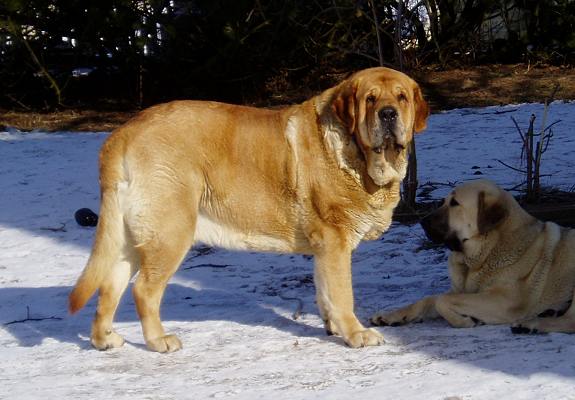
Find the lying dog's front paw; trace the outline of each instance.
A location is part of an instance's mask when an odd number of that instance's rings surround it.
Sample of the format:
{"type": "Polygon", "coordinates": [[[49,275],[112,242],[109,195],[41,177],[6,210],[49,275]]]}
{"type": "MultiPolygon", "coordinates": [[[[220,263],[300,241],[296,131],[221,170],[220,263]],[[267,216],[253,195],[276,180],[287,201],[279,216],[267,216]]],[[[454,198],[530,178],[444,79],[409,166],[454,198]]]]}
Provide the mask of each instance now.
{"type": "Polygon", "coordinates": [[[403,325],[407,323],[407,317],[404,315],[399,315],[396,313],[377,313],[371,317],[370,321],[372,325],[377,326],[399,326],[403,325]]]}
{"type": "Polygon", "coordinates": [[[351,334],[348,338],[344,338],[347,345],[352,348],[356,348],[370,346],[376,346],[384,343],[384,339],[382,335],[374,329],[363,329],[365,330],[358,331],[351,334]]]}
{"type": "Polygon", "coordinates": [[[519,324],[511,326],[511,332],[514,334],[537,334],[540,332],[535,328],[526,326],[519,324]]]}
{"type": "Polygon", "coordinates": [[[486,324],[482,321],[472,316],[465,315],[461,315],[463,319],[459,327],[468,328],[470,328],[478,326],[485,325],[486,324]]]}

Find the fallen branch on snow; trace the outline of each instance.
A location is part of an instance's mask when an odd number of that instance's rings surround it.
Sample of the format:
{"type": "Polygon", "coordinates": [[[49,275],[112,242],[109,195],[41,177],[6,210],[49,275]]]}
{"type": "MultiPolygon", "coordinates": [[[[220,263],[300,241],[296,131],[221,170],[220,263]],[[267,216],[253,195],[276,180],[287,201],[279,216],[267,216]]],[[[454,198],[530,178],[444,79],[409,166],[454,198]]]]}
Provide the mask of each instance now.
{"type": "Polygon", "coordinates": [[[66,225],[65,223],[61,223],[61,226],[57,228],[49,227],[41,227],[40,230],[43,230],[55,232],[67,232],[66,228],[65,230],[66,225]]]}
{"type": "Polygon", "coordinates": [[[292,297],[285,297],[280,294],[277,294],[279,298],[285,301],[297,301],[298,305],[295,311],[293,312],[292,317],[293,320],[297,320],[302,314],[303,306],[303,302],[301,299],[292,297]]]}
{"type": "Polygon", "coordinates": [[[201,268],[211,268],[209,267],[216,268],[225,268],[233,265],[223,264],[211,264],[207,263],[209,264],[201,264],[187,267],[183,268],[185,270],[201,268]]]}
{"type": "Polygon", "coordinates": [[[62,320],[62,318],[60,317],[50,316],[52,317],[32,318],[30,317],[30,313],[29,306],[26,306],[27,312],[26,316],[27,315],[25,319],[17,320],[12,321],[4,324],[6,326],[18,323],[22,323],[30,321],[34,321],[53,320],[62,320]]]}

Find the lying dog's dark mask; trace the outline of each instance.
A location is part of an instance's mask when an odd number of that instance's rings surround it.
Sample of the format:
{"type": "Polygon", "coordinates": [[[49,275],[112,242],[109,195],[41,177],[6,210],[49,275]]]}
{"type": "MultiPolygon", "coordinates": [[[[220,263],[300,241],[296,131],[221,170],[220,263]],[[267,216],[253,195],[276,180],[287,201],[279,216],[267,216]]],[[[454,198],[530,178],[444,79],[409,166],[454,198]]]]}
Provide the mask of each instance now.
{"type": "Polygon", "coordinates": [[[439,209],[424,217],[420,222],[421,226],[429,239],[436,244],[443,244],[451,250],[460,252],[463,250],[461,241],[459,239],[455,234],[449,231],[449,226],[446,213],[439,209]]]}
{"type": "Polygon", "coordinates": [[[448,230],[448,226],[447,221],[444,214],[436,210],[426,216],[419,221],[426,235],[433,243],[438,244],[444,244],[448,230]]]}
{"type": "Polygon", "coordinates": [[[458,252],[462,252],[463,250],[462,244],[461,242],[454,233],[450,233],[445,239],[445,243],[446,247],[452,251],[458,252]]]}

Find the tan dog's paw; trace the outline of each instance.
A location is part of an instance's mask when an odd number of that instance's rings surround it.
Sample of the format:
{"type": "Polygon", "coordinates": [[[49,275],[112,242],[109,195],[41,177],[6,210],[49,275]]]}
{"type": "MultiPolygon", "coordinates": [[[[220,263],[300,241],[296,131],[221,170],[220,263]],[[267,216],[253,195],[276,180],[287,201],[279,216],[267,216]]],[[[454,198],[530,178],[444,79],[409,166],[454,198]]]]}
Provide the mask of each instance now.
{"type": "Polygon", "coordinates": [[[110,330],[103,335],[93,335],[91,339],[91,344],[97,349],[102,351],[110,349],[115,348],[121,347],[125,342],[122,336],[121,336],[114,331],[110,330]]]}
{"type": "Polygon", "coordinates": [[[326,334],[329,336],[341,336],[339,332],[336,327],[336,325],[329,320],[325,320],[324,322],[324,326],[326,331],[326,334]]]}
{"type": "Polygon", "coordinates": [[[356,348],[370,346],[376,346],[384,343],[384,338],[379,332],[374,329],[365,329],[363,330],[354,332],[348,337],[344,339],[347,345],[352,348],[356,348]]]}
{"type": "Polygon", "coordinates": [[[180,350],[182,347],[182,343],[176,335],[168,335],[147,341],[146,345],[149,350],[164,353],[174,352],[180,350]]]}
{"type": "Polygon", "coordinates": [[[388,313],[380,312],[373,315],[370,320],[371,323],[376,326],[400,326],[405,324],[409,322],[406,315],[404,313],[395,311],[397,312],[392,312],[388,313]]]}

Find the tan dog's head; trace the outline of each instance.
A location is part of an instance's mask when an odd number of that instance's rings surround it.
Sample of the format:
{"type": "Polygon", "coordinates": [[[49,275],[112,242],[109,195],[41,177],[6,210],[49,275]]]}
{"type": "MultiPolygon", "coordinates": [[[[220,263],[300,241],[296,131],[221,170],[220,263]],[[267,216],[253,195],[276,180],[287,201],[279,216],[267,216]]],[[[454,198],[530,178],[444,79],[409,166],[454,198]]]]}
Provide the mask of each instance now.
{"type": "Polygon", "coordinates": [[[407,147],[413,137],[413,132],[419,132],[425,129],[429,113],[429,109],[416,82],[403,73],[383,67],[367,69],[356,73],[336,87],[332,103],[333,110],[341,122],[346,126],[349,133],[353,135],[365,158],[367,166],[367,173],[376,185],[383,186],[394,180],[401,180],[405,176],[407,147]]]}
{"type": "Polygon", "coordinates": [[[484,236],[500,227],[509,215],[507,196],[511,196],[489,180],[479,180],[466,183],[457,187],[446,197],[442,206],[421,220],[421,224],[428,237],[435,243],[444,244],[451,250],[466,253],[476,253],[481,245],[481,240],[484,236]]]}

